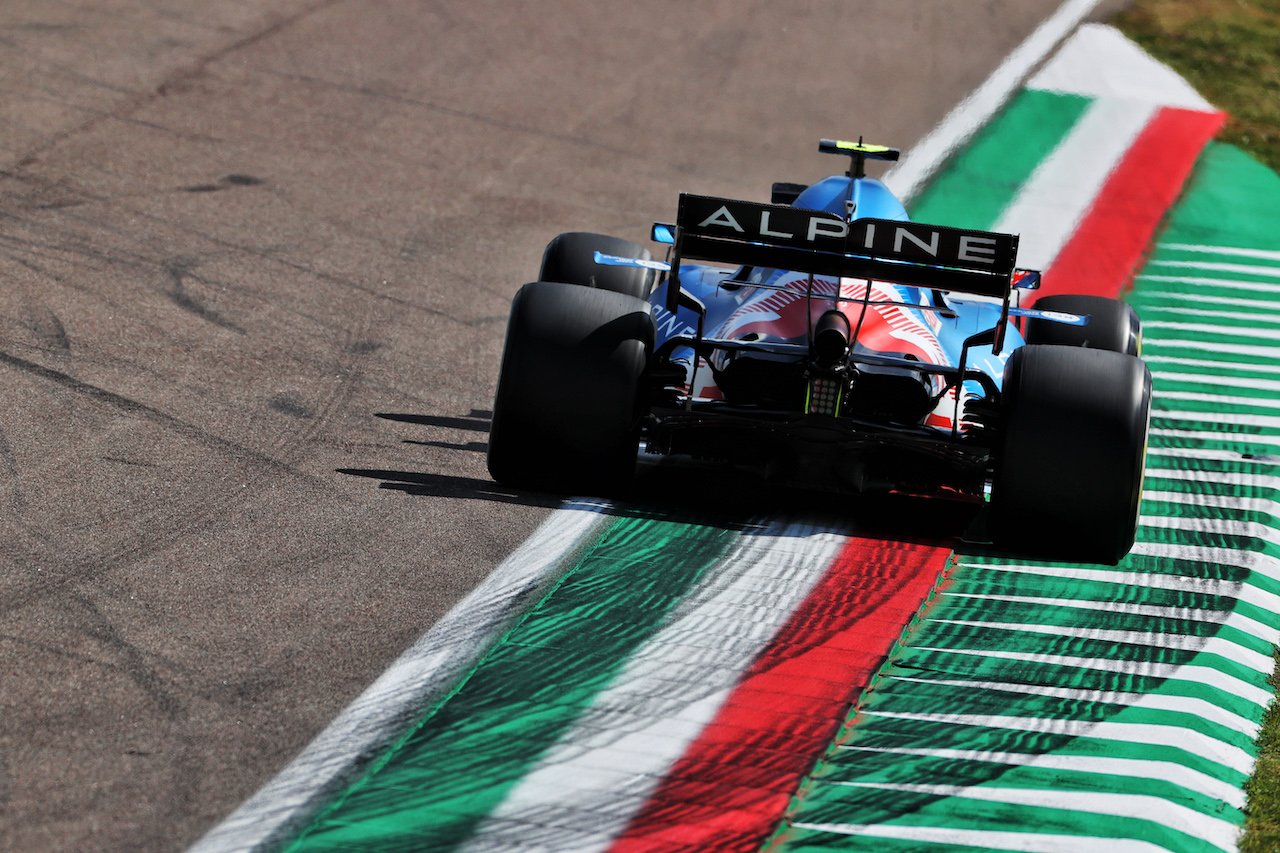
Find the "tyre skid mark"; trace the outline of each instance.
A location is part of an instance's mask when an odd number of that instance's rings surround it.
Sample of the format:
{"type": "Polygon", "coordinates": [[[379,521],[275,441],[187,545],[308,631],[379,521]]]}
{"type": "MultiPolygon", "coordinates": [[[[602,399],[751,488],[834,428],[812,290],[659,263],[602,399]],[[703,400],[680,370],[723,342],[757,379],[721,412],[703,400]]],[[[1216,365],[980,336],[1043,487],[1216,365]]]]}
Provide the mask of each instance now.
{"type": "Polygon", "coordinates": [[[73,392],[131,415],[143,418],[173,431],[182,436],[199,444],[213,447],[227,453],[233,458],[266,467],[278,473],[309,480],[317,484],[321,482],[317,478],[301,473],[286,463],[241,444],[215,435],[192,424],[148,405],[76,378],[66,373],[8,353],[0,352],[0,363],[53,383],[73,392]]]}

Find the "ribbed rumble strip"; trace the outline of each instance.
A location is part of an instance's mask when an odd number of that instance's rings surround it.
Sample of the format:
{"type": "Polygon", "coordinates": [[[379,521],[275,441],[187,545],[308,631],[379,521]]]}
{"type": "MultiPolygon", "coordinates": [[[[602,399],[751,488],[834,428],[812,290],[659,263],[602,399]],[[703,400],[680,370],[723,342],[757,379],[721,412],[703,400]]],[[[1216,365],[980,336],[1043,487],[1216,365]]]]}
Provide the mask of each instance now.
{"type": "MultiPolygon", "coordinates": [[[[913,651],[943,655],[958,655],[979,658],[986,662],[1004,660],[1028,665],[1017,669],[1018,673],[1036,672],[1051,667],[1062,667],[1122,675],[1130,679],[1150,679],[1156,682],[1185,682],[1192,685],[1202,685],[1220,692],[1224,697],[1238,697],[1260,709],[1265,708],[1274,695],[1270,690],[1239,678],[1212,665],[1135,660],[1122,658],[1088,657],[1037,652],[1010,651],[994,649],[950,648],[921,646],[913,651]]],[[[1087,683],[1106,683],[1106,679],[1099,674],[1087,679],[1087,683]]],[[[971,662],[967,668],[972,669],[978,662],[971,662]]]]}
{"type": "MultiPolygon", "coordinates": [[[[835,751],[817,768],[779,843],[782,850],[852,849],[841,837],[899,849],[895,844],[1036,851],[1163,850],[1181,853],[1234,849],[1243,801],[1240,785],[1253,768],[1253,737],[1270,694],[1271,645],[1280,638],[1280,533],[1273,527],[1280,485],[1272,449],[1280,444],[1280,424],[1269,371],[1280,369],[1273,323],[1260,332],[1241,325],[1242,317],[1198,315],[1189,321],[1156,311],[1144,344],[1156,377],[1152,436],[1138,545],[1122,564],[1113,568],[965,557],[868,693],[835,751]]],[[[1277,290],[1248,284],[1249,308],[1274,313],[1277,290]]],[[[1163,292],[1188,286],[1203,294],[1212,284],[1164,279],[1156,286],[1163,292]]],[[[1223,267],[1219,272],[1240,277],[1240,268],[1223,267]]]]}
{"type": "MultiPolygon", "coordinates": [[[[1104,850],[1108,853],[1164,853],[1168,848],[1148,841],[1100,836],[1058,834],[1037,832],[1012,832],[983,829],[956,829],[938,826],[864,825],[841,823],[801,823],[794,824],[796,829],[823,833],[936,845],[939,850],[950,846],[980,850],[998,850],[1013,853],[1097,853],[1104,850]]],[[[798,847],[811,840],[801,835],[793,842],[798,847]]],[[[882,842],[877,848],[886,849],[882,842]]]]}
{"type": "Polygon", "coordinates": [[[954,797],[1020,806],[1086,812],[1093,815],[1146,820],[1158,822],[1175,831],[1206,840],[1221,850],[1234,850],[1238,829],[1235,824],[1188,809],[1166,799],[1139,794],[1010,788],[990,786],[972,787],[914,784],[862,783],[853,782],[836,784],[939,797],[954,797]]]}
{"type": "Polygon", "coordinates": [[[963,689],[1013,693],[1068,700],[1081,703],[1094,703],[1188,714],[1247,736],[1251,739],[1257,736],[1258,726],[1257,721],[1231,713],[1214,703],[1199,698],[1134,692],[1122,692],[1083,688],[1034,685],[1008,681],[1004,682],[979,680],[939,679],[922,679],[894,676],[893,681],[963,689]]]}
{"type": "Polygon", "coordinates": [[[847,752],[880,753],[914,759],[922,758],[958,762],[973,762],[1031,768],[1052,772],[1088,773],[1128,779],[1168,782],[1189,791],[1203,791],[1238,808],[1244,807],[1244,795],[1239,786],[1170,762],[1144,759],[1104,757],[1055,753],[1041,754],[972,750],[857,747],[844,747],[847,752]]]}

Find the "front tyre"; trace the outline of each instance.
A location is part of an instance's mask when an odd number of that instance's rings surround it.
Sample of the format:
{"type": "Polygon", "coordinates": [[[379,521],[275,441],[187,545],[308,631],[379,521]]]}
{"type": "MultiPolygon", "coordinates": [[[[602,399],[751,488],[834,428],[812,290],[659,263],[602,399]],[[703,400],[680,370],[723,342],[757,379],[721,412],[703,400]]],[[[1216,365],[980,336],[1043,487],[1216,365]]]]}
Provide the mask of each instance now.
{"type": "Polygon", "coordinates": [[[1082,347],[1105,350],[1135,356],[1141,356],[1141,323],[1135,309],[1125,302],[1100,296],[1073,294],[1059,294],[1042,297],[1033,304],[1035,309],[1089,315],[1091,320],[1084,326],[1067,325],[1043,319],[1029,318],[1026,323],[1024,338],[1028,344],[1082,347]]]}
{"type": "Polygon", "coordinates": [[[1143,479],[1151,397],[1151,374],[1142,360],[1122,353],[1076,347],[1027,345],[1015,351],[1007,362],[1002,395],[1002,435],[996,453],[990,507],[990,531],[997,547],[1053,559],[1068,559],[1115,564],[1134,546],[1143,479]]]}
{"type": "Polygon", "coordinates": [[[488,454],[488,470],[497,481],[519,488],[607,495],[626,489],[634,477],[643,400],[642,383],[654,343],[654,325],[648,304],[632,296],[560,283],[540,282],[524,285],[513,300],[493,411],[488,454]]]}
{"type": "Polygon", "coordinates": [[[618,293],[646,300],[655,285],[656,273],[652,270],[634,267],[598,265],[593,258],[595,252],[631,259],[650,261],[653,257],[647,249],[621,238],[585,232],[568,232],[555,237],[546,247],[539,277],[540,281],[569,283],[618,293]]]}

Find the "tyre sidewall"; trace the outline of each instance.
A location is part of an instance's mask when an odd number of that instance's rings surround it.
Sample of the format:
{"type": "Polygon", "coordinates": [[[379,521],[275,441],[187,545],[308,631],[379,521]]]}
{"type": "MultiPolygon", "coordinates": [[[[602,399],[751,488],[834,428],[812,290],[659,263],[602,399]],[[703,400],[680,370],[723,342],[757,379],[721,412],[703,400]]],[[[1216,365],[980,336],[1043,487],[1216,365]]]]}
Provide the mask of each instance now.
{"type": "Polygon", "coordinates": [[[1019,549],[1077,555],[1104,562],[1115,562],[1132,548],[1143,479],[1152,382],[1148,368],[1139,358],[1104,350],[1028,345],[1017,350],[1008,362],[1004,381],[1002,437],[997,455],[991,497],[991,528],[996,541],[1019,549]]]}
{"type": "Polygon", "coordinates": [[[1134,308],[1125,302],[1100,296],[1077,294],[1060,294],[1042,297],[1034,303],[1034,309],[1088,315],[1090,321],[1082,327],[1032,317],[1027,319],[1023,336],[1030,345],[1069,346],[1105,350],[1135,356],[1141,356],[1141,323],[1134,308]]]}
{"type": "Polygon", "coordinates": [[[648,303],[624,295],[559,283],[540,282],[524,285],[513,302],[494,406],[488,463],[494,478],[513,485],[554,490],[607,491],[625,487],[634,469],[642,410],[642,382],[653,346],[653,322],[648,303]]]}

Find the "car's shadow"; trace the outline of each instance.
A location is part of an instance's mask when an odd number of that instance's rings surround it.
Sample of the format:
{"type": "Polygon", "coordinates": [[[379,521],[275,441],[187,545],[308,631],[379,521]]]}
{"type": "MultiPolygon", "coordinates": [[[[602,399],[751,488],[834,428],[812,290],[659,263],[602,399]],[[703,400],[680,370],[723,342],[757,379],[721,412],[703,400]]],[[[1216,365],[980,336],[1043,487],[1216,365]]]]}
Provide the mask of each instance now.
{"type": "MultiPolygon", "coordinates": [[[[337,469],[341,474],[381,481],[380,488],[402,492],[407,495],[496,502],[553,508],[572,497],[605,497],[610,501],[605,511],[611,514],[652,516],[733,526],[750,526],[766,516],[785,516],[848,529],[869,537],[960,547],[962,540],[981,539],[984,521],[980,505],[894,494],[854,496],[773,485],[750,473],[717,466],[656,459],[642,456],[634,485],[624,493],[604,496],[569,495],[510,488],[488,479],[427,472],[363,468],[337,469]]],[[[492,413],[474,408],[466,416],[378,413],[376,418],[465,433],[488,433],[492,413]]],[[[404,439],[406,443],[481,454],[487,450],[487,442],[404,439]]],[[[972,541],[965,544],[966,552],[973,553],[984,546],[972,541]]]]}
{"type": "Polygon", "coordinates": [[[916,543],[958,545],[961,538],[981,529],[980,507],[969,503],[896,494],[850,495],[772,484],[753,474],[720,467],[673,462],[641,467],[635,485],[629,492],[616,498],[620,507],[660,508],[666,512],[700,516],[708,512],[744,522],[764,516],[793,518],[843,528],[859,535],[916,543]]]}
{"type": "MultiPolygon", "coordinates": [[[[557,507],[563,499],[554,495],[510,489],[492,480],[422,471],[407,471],[371,468],[337,468],[339,474],[382,481],[379,488],[403,492],[408,495],[477,500],[547,507],[557,507]]],[[[379,419],[444,430],[446,435],[461,433],[480,433],[487,437],[490,428],[492,413],[486,410],[473,409],[465,416],[394,413],[375,413],[379,419]]],[[[404,439],[405,444],[434,447],[468,453],[486,453],[488,445],[486,441],[456,441],[404,439]]]]}
{"type": "Polygon", "coordinates": [[[490,480],[422,472],[399,471],[379,469],[336,469],[339,474],[381,480],[380,488],[404,492],[410,495],[479,500],[535,506],[558,507],[564,500],[560,496],[510,489],[490,480]]]}

